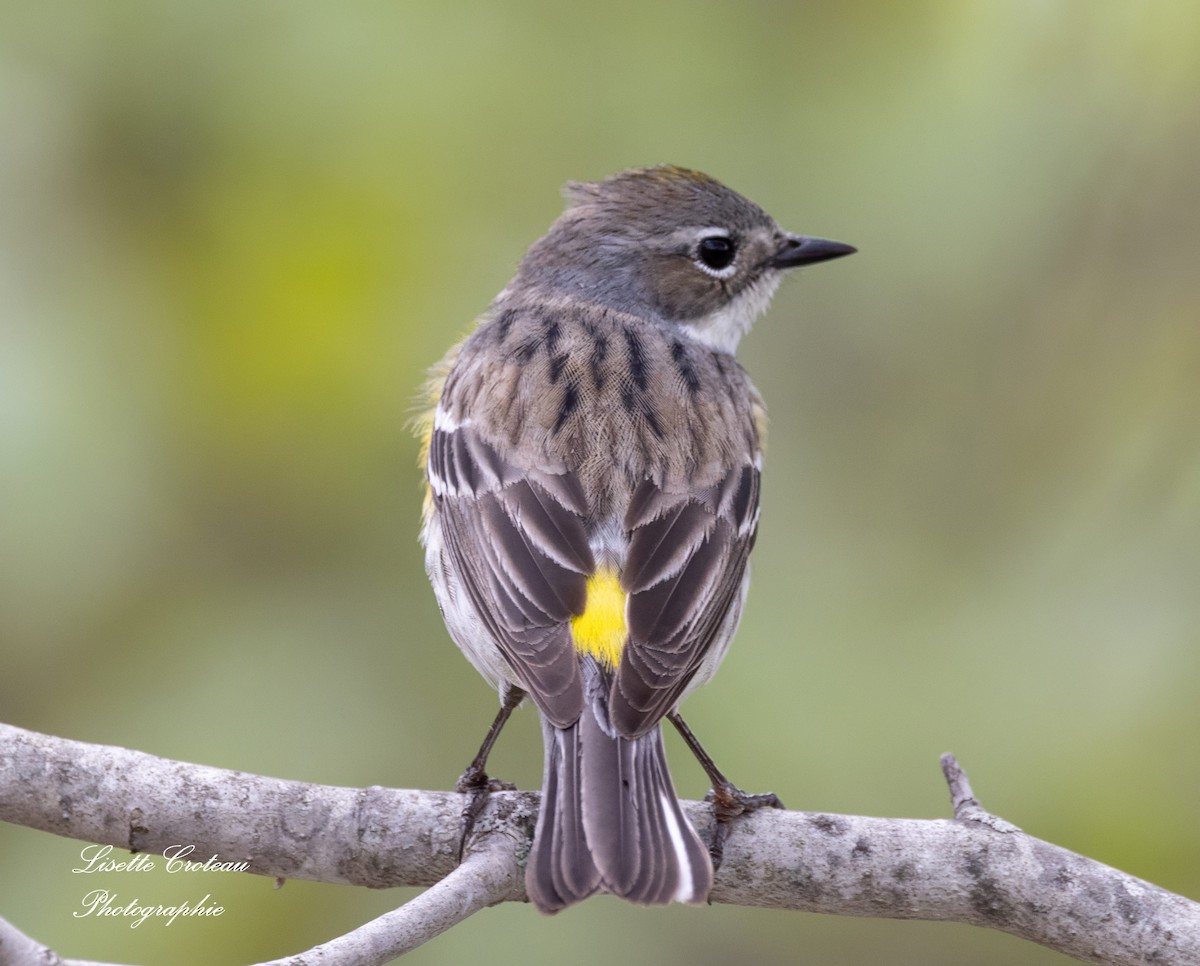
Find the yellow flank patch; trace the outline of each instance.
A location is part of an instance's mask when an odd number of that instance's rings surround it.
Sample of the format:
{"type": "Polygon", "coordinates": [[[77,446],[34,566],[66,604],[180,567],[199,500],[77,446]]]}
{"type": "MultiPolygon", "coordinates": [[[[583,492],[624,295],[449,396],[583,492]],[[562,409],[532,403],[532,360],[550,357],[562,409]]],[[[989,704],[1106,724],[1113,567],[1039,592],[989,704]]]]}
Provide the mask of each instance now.
{"type": "MultiPolygon", "coordinates": [[[[432,378],[427,386],[432,403],[426,410],[412,420],[412,424],[420,443],[418,464],[424,475],[428,462],[432,439],[435,411],[445,377],[444,376],[435,384],[432,378]]],[[[433,512],[433,494],[431,488],[426,478],[423,489],[422,518],[427,521],[433,512]]]]}
{"type": "Polygon", "coordinates": [[[752,399],[752,416],[758,438],[758,447],[760,452],[765,452],[767,447],[768,417],[764,402],[756,390],[752,399]]]}
{"type": "Polygon", "coordinates": [[[587,595],[584,613],[572,619],[571,626],[575,647],[579,653],[591,656],[610,671],[618,665],[626,641],[627,629],[625,614],[627,597],[620,585],[616,571],[604,567],[587,579],[587,595]]]}
{"type": "Polygon", "coordinates": [[[424,408],[412,419],[410,424],[420,443],[418,458],[418,465],[424,471],[428,461],[436,410],[442,394],[449,368],[443,369],[440,363],[430,374],[424,387],[424,408]]]}
{"type": "MultiPolygon", "coordinates": [[[[418,465],[424,474],[428,463],[436,411],[442,396],[449,373],[458,356],[466,337],[450,348],[444,357],[429,370],[422,394],[422,408],[408,423],[419,441],[418,465]]],[[[424,494],[422,510],[423,518],[428,520],[433,508],[433,495],[427,481],[424,487],[424,494]]]]}

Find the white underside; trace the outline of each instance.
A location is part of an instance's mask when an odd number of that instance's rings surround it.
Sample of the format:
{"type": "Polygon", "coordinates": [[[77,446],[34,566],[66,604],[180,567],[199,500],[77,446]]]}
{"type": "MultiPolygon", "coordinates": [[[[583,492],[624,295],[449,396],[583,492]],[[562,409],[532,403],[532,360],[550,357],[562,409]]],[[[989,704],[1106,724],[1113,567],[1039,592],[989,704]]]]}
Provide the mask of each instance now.
{"type": "Polygon", "coordinates": [[[504,683],[519,685],[486,627],[480,619],[446,551],[440,522],[435,512],[429,518],[422,532],[422,540],[425,545],[426,570],[433,587],[445,623],[452,638],[477,671],[497,689],[504,683]]]}

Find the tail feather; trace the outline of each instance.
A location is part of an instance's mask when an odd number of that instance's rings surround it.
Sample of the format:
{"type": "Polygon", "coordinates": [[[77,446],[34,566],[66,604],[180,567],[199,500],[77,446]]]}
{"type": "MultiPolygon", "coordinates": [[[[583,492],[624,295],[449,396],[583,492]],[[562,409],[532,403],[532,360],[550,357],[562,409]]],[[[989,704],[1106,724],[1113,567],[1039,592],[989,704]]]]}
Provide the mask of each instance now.
{"type": "Polygon", "coordinates": [[[603,886],[598,871],[588,852],[583,826],[581,799],[577,792],[580,786],[580,759],[576,726],[566,730],[556,729],[543,719],[545,750],[543,799],[527,869],[527,881],[541,883],[545,892],[539,897],[530,896],[540,908],[557,910],[594,894],[603,886]]]}
{"type": "Polygon", "coordinates": [[[542,804],[526,874],[527,893],[543,912],[555,912],[602,890],[642,905],[705,901],[713,883],[709,853],[682,812],[668,772],[659,728],[633,740],[606,735],[589,708],[576,724],[562,730],[543,720],[545,754],[542,804]]]}

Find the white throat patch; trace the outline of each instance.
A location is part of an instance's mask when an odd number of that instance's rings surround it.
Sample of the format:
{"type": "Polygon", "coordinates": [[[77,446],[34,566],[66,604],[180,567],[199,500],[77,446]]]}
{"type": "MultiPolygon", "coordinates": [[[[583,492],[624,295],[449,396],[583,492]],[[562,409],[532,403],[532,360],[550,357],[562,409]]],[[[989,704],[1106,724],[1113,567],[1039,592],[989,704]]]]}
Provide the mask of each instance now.
{"type": "Polygon", "coordinates": [[[766,309],[782,281],[782,272],[768,270],[765,274],[744,290],[729,304],[705,317],[679,327],[689,336],[704,345],[717,351],[734,354],[740,340],[749,330],[754,322],[766,309]]]}

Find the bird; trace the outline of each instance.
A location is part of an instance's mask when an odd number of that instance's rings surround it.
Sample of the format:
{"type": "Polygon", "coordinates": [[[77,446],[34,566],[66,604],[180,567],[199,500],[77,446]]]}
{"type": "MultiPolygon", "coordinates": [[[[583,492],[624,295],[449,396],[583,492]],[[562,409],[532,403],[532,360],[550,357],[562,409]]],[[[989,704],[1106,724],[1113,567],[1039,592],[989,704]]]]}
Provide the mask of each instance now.
{"type": "Polygon", "coordinates": [[[748,559],[757,533],[766,421],[764,400],[734,356],[740,340],[767,307],[786,271],[854,253],[851,245],[786,232],[762,208],[708,175],[676,165],[627,169],[600,181],[567,183],[565,211],[523,256],[514,276],[463,338],[430,371],[419,430],[426,487],[421,534],[427,571],[449,634],[472,664],[499,691],[501,706],[479,752],[455,787],[468,795],[463,838],[491,791],[514,787],[486,775],[487,756],[512,711],[528,696],[540,715],[544,749],[542,799],[525,872],[526,895],[540,911],[553,914],[599,892],[644,905],[707,900],[728,819],[746,808],[780,804],[774,795],[749,796],[724,779],[679,716],[679,702],[713,675],[734,637],[749,585],[748,559]],[[681,808],[665,759],[663,719],[674,723],[713,781],[718,835],[710,852],[681,808]]]}

